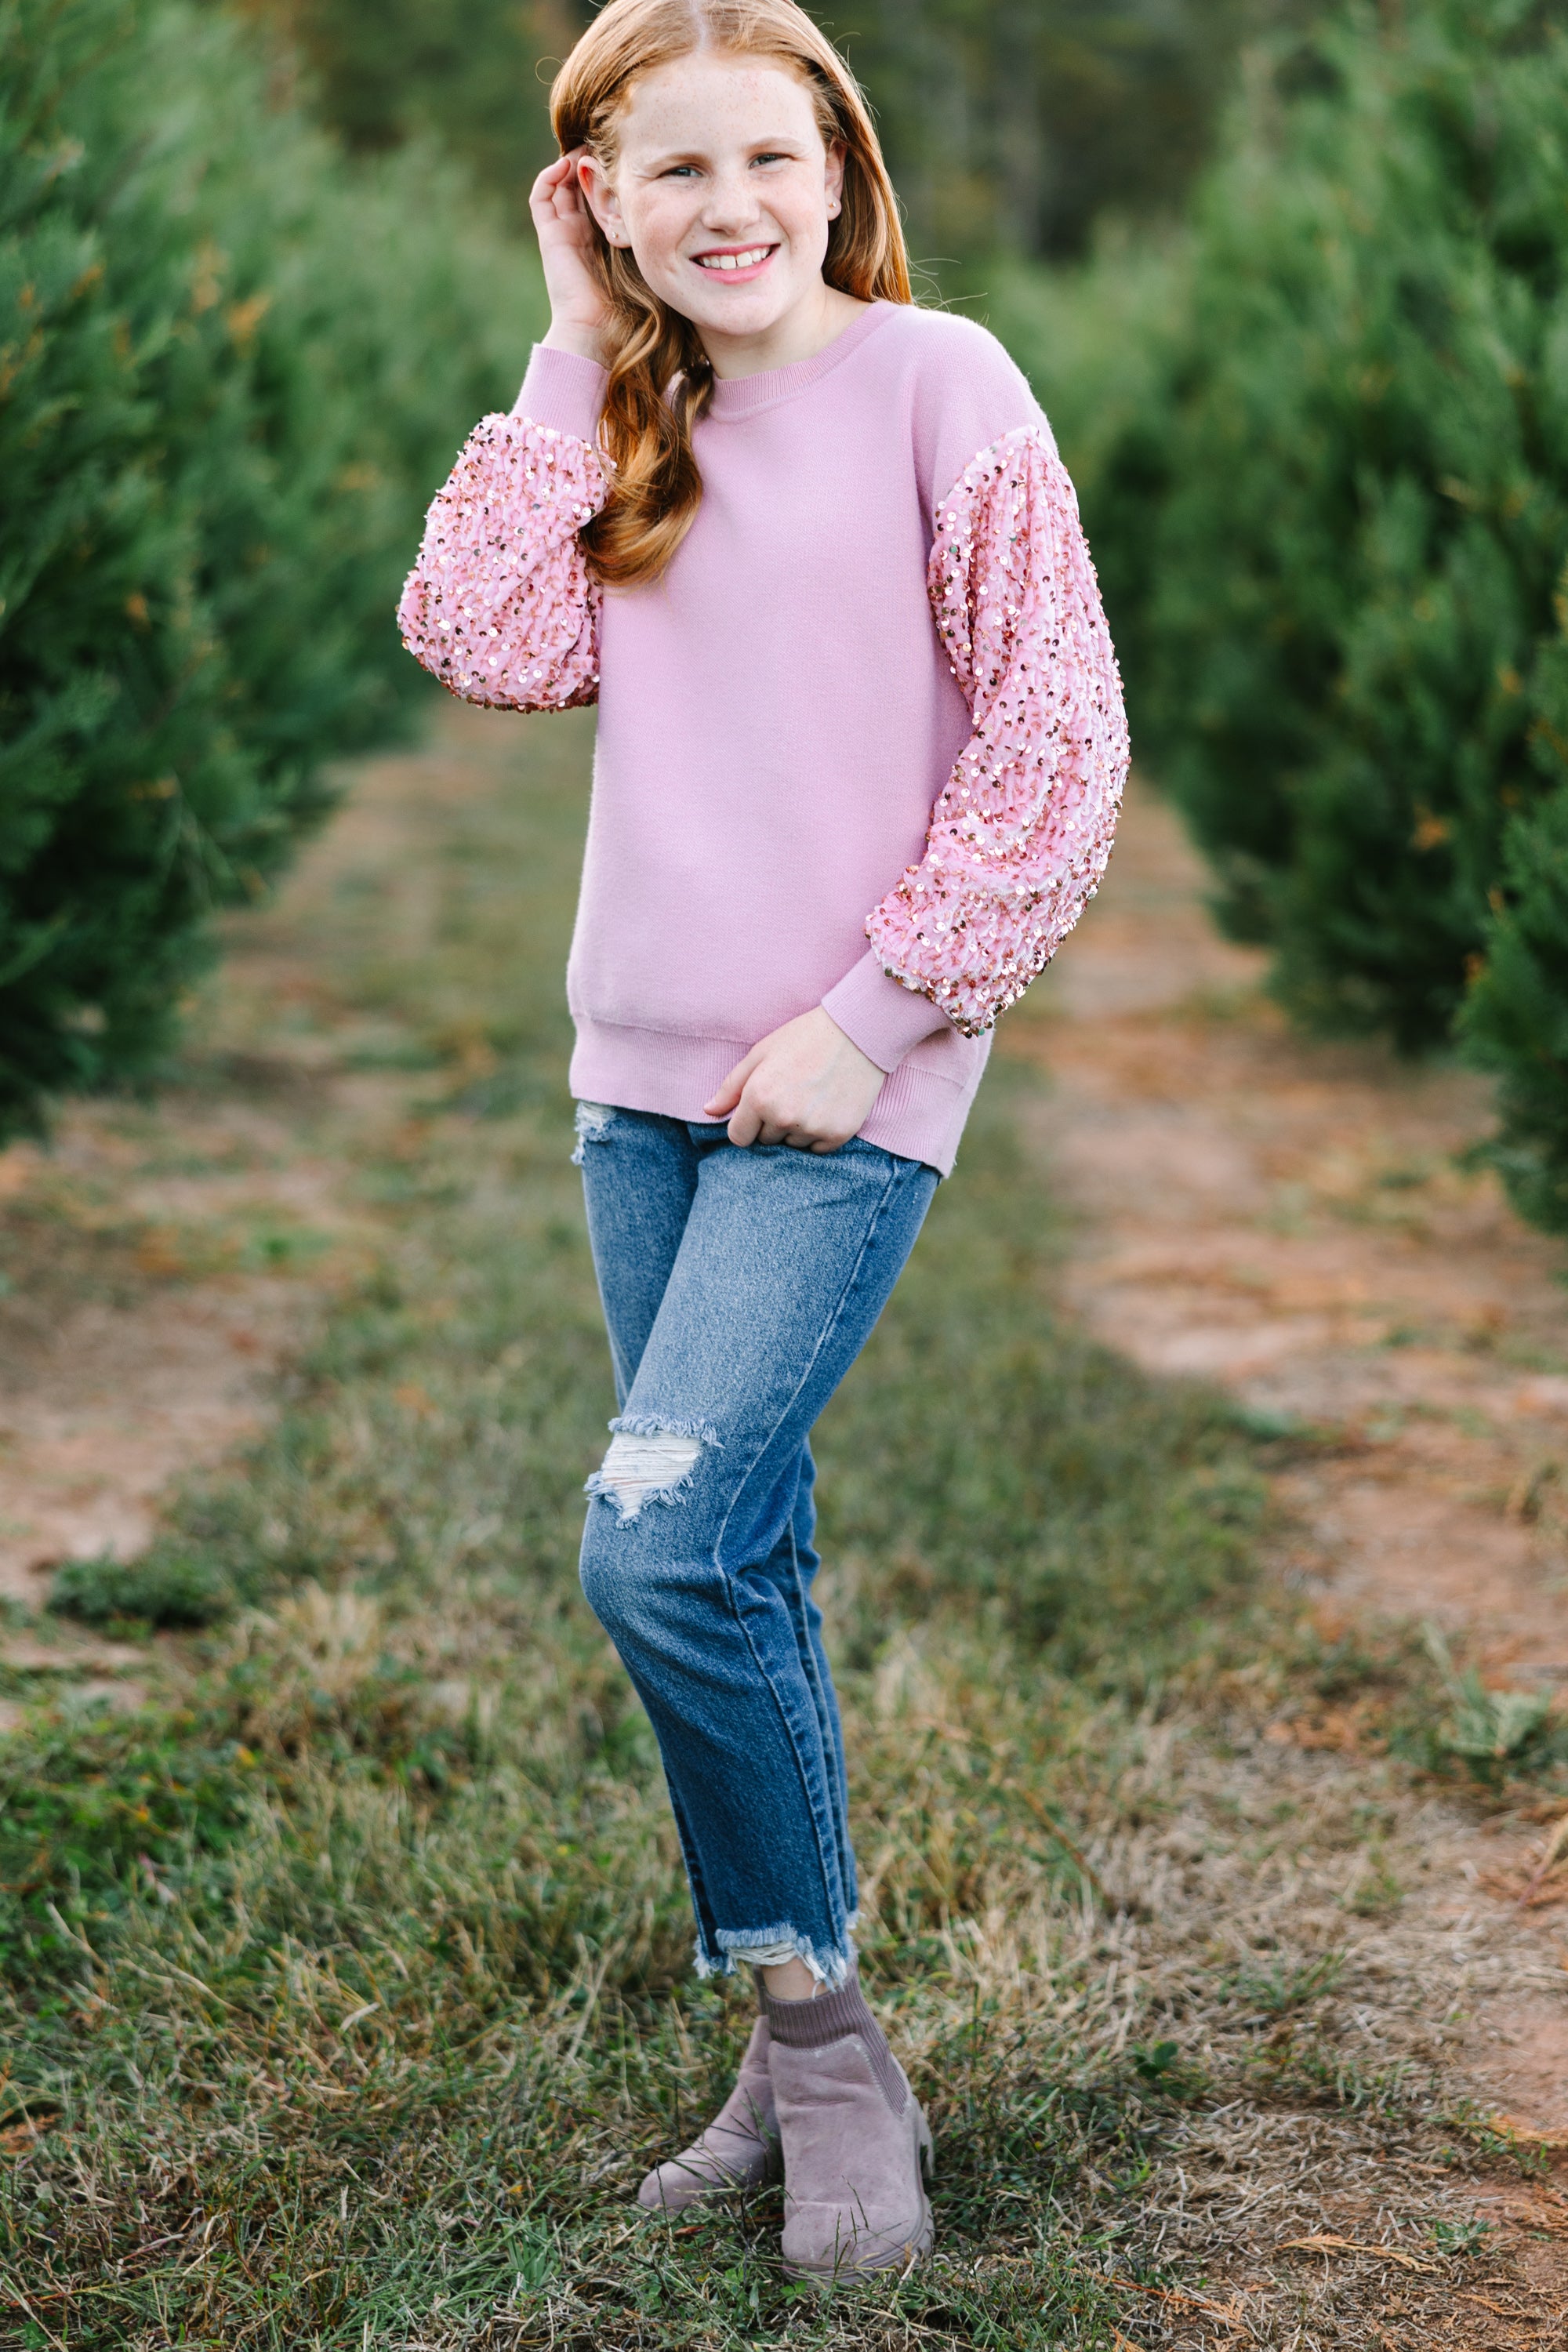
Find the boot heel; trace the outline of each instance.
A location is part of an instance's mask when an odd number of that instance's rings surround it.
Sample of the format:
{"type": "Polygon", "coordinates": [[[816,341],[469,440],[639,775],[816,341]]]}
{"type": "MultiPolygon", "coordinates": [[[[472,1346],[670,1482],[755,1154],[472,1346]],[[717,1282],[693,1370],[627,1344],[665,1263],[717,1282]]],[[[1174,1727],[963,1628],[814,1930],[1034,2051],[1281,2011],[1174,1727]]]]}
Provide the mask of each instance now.
{"type": "Polygon", "coordinates": [[[917,2106],[919,2151],[926,2180],[934,2179],[936,2173],[932,2136],[923,2111],[917,2106]]]}

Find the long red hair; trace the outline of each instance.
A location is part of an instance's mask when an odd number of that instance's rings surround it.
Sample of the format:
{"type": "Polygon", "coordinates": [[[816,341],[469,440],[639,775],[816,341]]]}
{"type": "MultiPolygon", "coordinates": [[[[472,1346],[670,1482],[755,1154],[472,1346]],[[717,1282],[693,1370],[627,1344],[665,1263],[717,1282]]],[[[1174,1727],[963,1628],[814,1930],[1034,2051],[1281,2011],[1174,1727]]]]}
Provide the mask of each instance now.
{"type": "MultiPolygon", "coordinates": [[[[831,222],[823,273],[826,283],[858,299],[911,300],[909,268],[897,203],[865,98],[837,49],[795,0],[610,0],[568,56],[552,88],[552,123],[563,153],[585,146],[605,170],[614,170],[616,117],[636,79],[700,49],[772,58],[797,71],[808,88],[825,144],[843,148],[844,170],[840,211],[831,222]]],[[[616,467],[609,500],[580,535],[592,569],[606,584],[632,586],[660,576],[695,518],[702,490],[690,430],[711,399],[714,373],[695,328],[650,289],[629,249],[612,246],[595,226],[591,257],[610,309],[605,339],[610,380],[602,422],[605,446],[616,467]]]]}

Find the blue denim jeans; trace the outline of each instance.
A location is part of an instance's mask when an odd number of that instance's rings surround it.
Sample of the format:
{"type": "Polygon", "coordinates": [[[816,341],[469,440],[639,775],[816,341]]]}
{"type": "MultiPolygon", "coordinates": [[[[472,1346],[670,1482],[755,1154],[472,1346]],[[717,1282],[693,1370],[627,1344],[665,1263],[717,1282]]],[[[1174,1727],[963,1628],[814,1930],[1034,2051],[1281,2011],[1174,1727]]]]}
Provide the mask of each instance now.
{"type": "Polygon", "coordinates": [[[593,1478],[580,1567],[585,1595],[626,1665],[657,1733],[692,1894],[700,1974],[798,1957],[829,1984],[846,1976],[856,1898],[840,1720],[811,1586],[817,1570],[809,1431],[871,1331],[912,1246],[939,1179],[931,1168],[855,1139],[833,1155],[729,1143],[725,1128],[584,1103],[577,1118],[587,1217],[621,1407],[603,1468],[593,1478]]]}

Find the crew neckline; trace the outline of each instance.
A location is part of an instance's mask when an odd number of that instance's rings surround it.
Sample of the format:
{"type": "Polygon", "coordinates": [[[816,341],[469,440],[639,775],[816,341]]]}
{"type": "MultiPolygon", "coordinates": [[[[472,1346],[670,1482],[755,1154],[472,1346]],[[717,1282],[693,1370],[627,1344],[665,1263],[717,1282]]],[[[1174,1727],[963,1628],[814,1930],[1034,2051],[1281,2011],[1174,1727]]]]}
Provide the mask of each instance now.
{"type": "Polygon", "coordinates": [[[704,419],[734,419],[794,397],[814,385],[845,360],[899,307],[879,299],[816,354],[780,368],[737,379],[716,379],[704,419]]]}

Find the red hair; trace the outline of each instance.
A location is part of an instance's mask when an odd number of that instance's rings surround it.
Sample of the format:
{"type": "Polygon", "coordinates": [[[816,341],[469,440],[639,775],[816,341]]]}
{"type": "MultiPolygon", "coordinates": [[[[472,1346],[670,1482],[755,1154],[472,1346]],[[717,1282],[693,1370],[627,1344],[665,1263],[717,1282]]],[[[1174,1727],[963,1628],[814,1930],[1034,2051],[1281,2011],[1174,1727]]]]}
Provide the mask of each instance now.
{"type": "MultiPolygon", "coordinates": [[[[840,210],[831,223],[823,274],[826,283],[856,299],[910,302],[909,268],[896,200],[865,98],[837,51],[795,0],[610,0],[568,56],[551,89],[552,122],[563,153],[585,146],[605,171],[614,168],[616,118],[636,79],[701,49],[771,58],[796,72],[808,89],[825,145],[842,149],[844,171],[840,210]]],[[[591,568],[606,584],[633,585],[661,575],[694,519],[703,491],[690,432],[712,396],[713,371],[696,329],[651,290],[629,249],[611,246],[595,224],[591,260],[609,305],[605,341],[610,380],[601,428],[615,470],[609,501],[580,534],[591,568]]]]}

